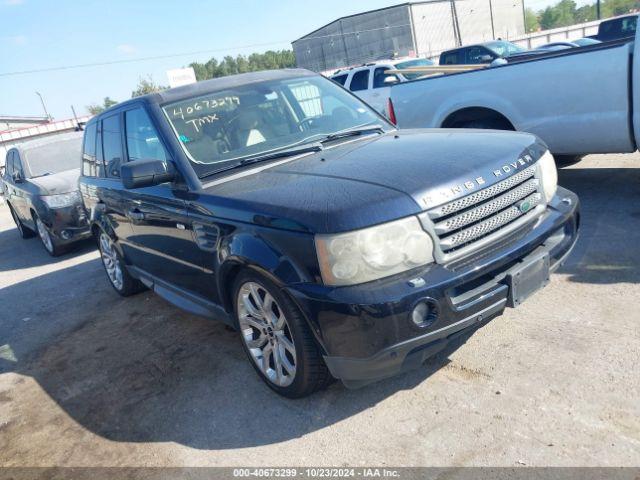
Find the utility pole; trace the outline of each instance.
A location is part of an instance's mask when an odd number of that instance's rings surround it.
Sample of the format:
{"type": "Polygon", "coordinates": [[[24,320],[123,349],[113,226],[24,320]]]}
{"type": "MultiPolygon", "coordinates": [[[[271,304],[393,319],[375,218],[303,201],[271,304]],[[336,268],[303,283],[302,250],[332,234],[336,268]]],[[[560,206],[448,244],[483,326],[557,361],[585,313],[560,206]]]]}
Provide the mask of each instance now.
{"type": "Polygon", "coordinates": [[[45,115],[50,122],[52,118],[51,116],[48,112],[46,108],[46,106],[42,96],[39,92],[36,91],[35,93],[39,96],[45,115]]]}
{"type": "Polygon", "coordinates": [[[601,18],[601,1],[599,0],[597,0],[596,5],[597,19],[600,20],[601,18]]]}
{"type": "Polygon", "coordinates": [[[458,45],[456,46],[462,46],[462,41],[461,34],[458,21],[457,11],[456,9],[455,0],[451,0],[451,9],[453,20],[454,35],[456,39],[458,45]]]}

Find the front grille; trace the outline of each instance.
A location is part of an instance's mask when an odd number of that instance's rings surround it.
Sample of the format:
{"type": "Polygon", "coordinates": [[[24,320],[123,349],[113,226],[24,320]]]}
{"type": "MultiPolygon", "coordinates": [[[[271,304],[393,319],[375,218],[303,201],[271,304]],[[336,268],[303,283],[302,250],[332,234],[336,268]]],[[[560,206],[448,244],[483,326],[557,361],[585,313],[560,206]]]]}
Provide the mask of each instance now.
{"type": "Polygon", "coordinates": [[[437,240],[436,251],[440,253],[440,260],[450,260],[461,256],[481,245],[481,240],[489,236],[500,237],[507,234],[537,216],[544,210],[545,204],[539,180],[536,176],[537,166],[531,166],[494,185],[428,211],[421,219],[427,230],[431,231],[437,240]]]}

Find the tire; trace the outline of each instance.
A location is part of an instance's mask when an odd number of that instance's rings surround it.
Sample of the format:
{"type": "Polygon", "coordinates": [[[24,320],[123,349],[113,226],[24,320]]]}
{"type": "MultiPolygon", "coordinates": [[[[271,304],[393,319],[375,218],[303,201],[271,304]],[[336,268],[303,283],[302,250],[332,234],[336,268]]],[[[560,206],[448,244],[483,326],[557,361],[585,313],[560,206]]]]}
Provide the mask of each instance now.
{"type": "Polygon", "coordinates": [[[233,288],[234,311],[242,345],[253,367],[265,383],[278,394],[288,398],[302,398],[324,388],[333,380],[325,364],[320,351],[310,329],[298,308],[273,282],[249,270],[244,270],[236,277],[233,288]]]}
{"type": "Polygon", "coordinates": [[[65,248],[57,243],[55,238],[51,234],[44,223],[40,219],[37,214],[33,213],[33,218],[37,233],[46,252],[52,257],[56,257],[65,252],[65,248]]]}
{"type": "Polygon", "coordinates": [[[15,223],[19,234],[22,239],[26,239],[31,238],[35,236],[35,234],[32,230],[25,226],[14,211],[12,206],[9,203],[9,209],[13,219],[15,223]]]}
{"type": "Polygon", "coordinates": [[[570,166],[580,162],[584,156],[576,155],[555,155],[554,157],[557,167],[561,168],[570,166]]]}
{"type": "Polygon", "coordinates": [[[98,245],[103,266],[109,282],[116,292],[123,297],[127,297],[140,292],[146,289],[143,283],[131,276],[113,241],[104,231],[100,231],[98,238],[98,245]]]}

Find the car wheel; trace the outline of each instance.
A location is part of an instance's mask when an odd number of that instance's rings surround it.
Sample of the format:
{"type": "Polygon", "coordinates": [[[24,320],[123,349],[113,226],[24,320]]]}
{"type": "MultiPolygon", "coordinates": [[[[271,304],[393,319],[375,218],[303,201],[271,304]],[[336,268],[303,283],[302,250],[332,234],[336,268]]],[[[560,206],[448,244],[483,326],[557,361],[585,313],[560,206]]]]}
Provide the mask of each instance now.
{"type": "Polygon", "coordinates": [[[130,275],[113,241],[105,232],[101,232],[98,241],[100,254],[104,268],[110,283],[117,293],[124,297],[132,295],[141,291],[146,288],[141,282],[130,275]]]}
{"type": "Polygon", "coordinates": [[[32,238],[35,234],[34,232],[25,226],[14,211],[10,204],[9,209],[12,217],[16,225],[19,234],[22,239],[32,238]]]}
{"type": "Polygon", "coordinates": [[[291,398],[301,398],[325,387],[331,382],[332,378],[322,358],[321,353],[305,320],[295,304],[272,282],[250,271],[245,271],[238,276],[234,285],[235,312],[243,347],[255,369],[268,386],[279,394],[291,398]]]}
{"type": "Polygon", "coordinates": [[[45,249],[51,256],[55,257],[64,252],[61,246],[56,244],[55,240],[50,233],[47,228],[38,216],[39,215],[34,214],[34,221],[36,225],[36,229],[41,242],[45,249]]]}

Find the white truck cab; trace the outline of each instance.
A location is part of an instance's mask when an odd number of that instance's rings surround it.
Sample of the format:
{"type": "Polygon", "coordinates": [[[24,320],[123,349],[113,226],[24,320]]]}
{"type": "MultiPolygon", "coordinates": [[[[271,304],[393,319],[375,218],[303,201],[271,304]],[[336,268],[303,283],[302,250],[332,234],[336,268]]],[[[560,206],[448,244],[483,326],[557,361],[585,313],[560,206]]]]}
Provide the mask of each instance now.
{"type": "Polygon", "coordinates": [[[391,85],[412,80],[418,77],[422,74],[384,74],[388,70],[395,70],[413,67],[433,65],[431,60],[419,58],[406,59],[382,60],[347,69],[338,70],[330,78],[352,92],[378,111],[386,115],[387,107],[391,85]]]}

